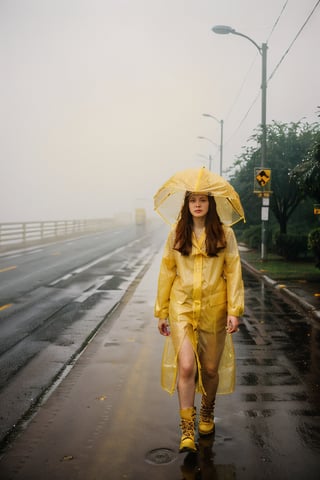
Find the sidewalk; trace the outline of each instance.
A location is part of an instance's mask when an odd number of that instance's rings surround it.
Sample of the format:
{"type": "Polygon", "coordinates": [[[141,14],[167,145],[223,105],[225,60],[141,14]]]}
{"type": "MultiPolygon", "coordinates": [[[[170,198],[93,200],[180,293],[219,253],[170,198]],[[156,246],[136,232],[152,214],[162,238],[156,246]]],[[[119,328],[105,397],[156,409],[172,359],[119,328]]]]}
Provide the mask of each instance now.
{"type": "MultiPolygon", "coordinates": [[[[316,320],[320,321],[320,296],[314,296],[314,286],[307,283],[301,283],[290,281],[286,282],[286,284],[274,280],[255,268],[244,259],[241,257],[242,266],[258,277],[262,278],[267,283],[276,289],[282,294],[283,294],[301,308],[309,315],[316,320]]],[[[245,251],[245,247],[240,245],[239,248],[241,256],[241,251],[245,251]]],[[[320,293],[320,284],[317,289],[320,293]]],[[[319,276],[320,278],[320,271],[319,276]]]]}
{"type": "MultiPolygon", "coordinates": [[[[274,344],[270,343],[276,324],[259,324],[259,339],[255,342],[253,329],[241,329],[235,338],[238,363],[236,392],[232,395],[218,396],[216,410],[216,435],[199,441],[199,453],[196,458],[177,452],[179,441],[179,423],[177,395],[170,396],[160,389],[160,363],[164,339],[158,335],[152,315],[160,258],[159,254],[136,289],[128,293],[125,300],[106,322],[69,372],[36,413],[0,460],[1,480],[195,480],[201,474],[203,479],[232,480],[270,480],[276,478],[295,480],[307,477],[311,480],[317,479],[320,465],[318,454],[301,443],[298,427],[305,433],[314,414],[308,403],[308,395],[300,383],[293,367],[282,355],[283,337],[274,336],[274,344]],[[286,378],[285,383],[279,384],[279,378],[286,378]],[[275,384],[268,377],[275,374],[275,384]]],[[[253,317],[248,324],[257,320],[253,317]]]]}
{"type": "Polygon", "coordinates": [[[157,255],[146,274],[133,292],[129,291],[124,300],[92,340],[69,372],[27,424],[0,461],[1,479],[40,480],[98,480],[145,479],[162,480],[164,472],[169,472],[169,478],[175,478],[179,468],[177,449],[179,438],[178,426],[179,422],[176,396],[171,397],[160,388],[160,365],[164,338],[159,335],[153,316],[154,298],[160,259],[157,255]],[[169,463],[161,466],[162,462],[168,459],[169,463]]]}

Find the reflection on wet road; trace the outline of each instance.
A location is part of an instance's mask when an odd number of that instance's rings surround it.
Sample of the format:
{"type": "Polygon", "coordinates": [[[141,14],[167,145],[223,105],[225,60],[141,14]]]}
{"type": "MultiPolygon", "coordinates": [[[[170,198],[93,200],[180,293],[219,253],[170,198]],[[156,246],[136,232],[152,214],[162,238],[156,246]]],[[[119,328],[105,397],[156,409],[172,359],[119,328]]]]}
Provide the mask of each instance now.
{"type": "Polygon", "coordinates": [[[244,273],[246,292],[246,310],[239,333],[234,338],[237,360],[237,385],[235,394],[228,397],[219,397],[216,410],[216,435],[198,439],[198,453],[186,455],[181,466],[180,480],[218,479],[314,479],[319,478],[320,460],[320,328],[306,314],[284,300],[283,296],[250,274],[244,273]]]}
{"type": "MultiPolygon", "coordinates": [[[[234,471],[235,477],[213,476],[212,478],[288,478],[300,479],[307,475],[307,479],[318,478],[320,463],[320,405],[319,401],[320,381],[320,329],[306,315],[287,303],[280,294],[249,274],[245,274],[246,298],[246,312],[238,335],[234,337],[237,359],[237,388],[232,400],[232,396],[225,400],[220,397],[219,405],[225,402],[231,405],[230,412],[244,428],[246,435],[238,436],[237,447],[239,460],[234,471]],[[258,469],[263,469],[259,476],[258,469]]],[[[229,429],[230,439],[224,439],[224,447],[228,442],[233,443],[238,435],[237,424],[229,429]]],[[[212,452],[216,450],[215,463],[220,460],[220,449],[215,438],[212,452]]],[[[224,448],[224,463],[226,458],[232,458],[224,448]]],[[[212,466],[212,474],[218,472],[212,466]]],[[[204,475],[200,478],[209,478],[204,475]]]]}
{"type": "MultiPolygon", "coordinates": [[[[282,296],[273,289],[265,287],[264,283],[251,276],[245,276],[246,292],[246,312],[240,337],[235,337],[239,345],[245,343],[253,345],[266,345],[266,351],[273,352],[271,356],[262,360],[265,365],[271,367],[263,379],[259,379],[261,383],[269,381],[271,385],[292,385],[296,383],[296,375],[304,382],[309,397],[318,401],[320,377],[320,330],[318,325],[303,312],[298,310],[296,306],[292,306],[285,301],[282,296]],[[283,375],[275,368],[282,354],[290,363],[291,361],[296,371],[290,373],[283,370],[283,375]]],[[[262,363],[258,356],[250,360],[258,365],[262,363]]]]}
{"type": "MultiPolygon", "coordinates": [[[[287,303],[277,290],[264,284],[258,279],[245,272],[246,309],[239,332],[234,337],[237,362],[237,389],[232,395],[218,396],[215,411],[216,430],[214,435],[198,439],[198,453],[192,454],[178,454],[180,434],[177,395],[170,396],[160,388],[160,363],[164,339],[158,334],[153,316],[153,307],[160,256],[135,289],[131,291],[93,339],[69,373],[0,460],[1,478],[17,480],[35,479],[45,467],[47,480],[121,480],[305,480],[318,480],[320,468],[319,326],[302,312],[287,303]]],[[[199,410],[200,397],[196,397],[199,410]]]]}

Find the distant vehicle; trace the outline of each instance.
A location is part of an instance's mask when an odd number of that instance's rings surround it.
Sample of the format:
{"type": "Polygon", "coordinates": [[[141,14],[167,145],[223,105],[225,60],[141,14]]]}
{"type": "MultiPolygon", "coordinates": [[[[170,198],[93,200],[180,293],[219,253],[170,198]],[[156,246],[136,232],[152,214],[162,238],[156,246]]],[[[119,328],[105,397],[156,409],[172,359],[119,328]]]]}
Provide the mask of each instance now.
{"type": "Polygon", "coordinates": [[[135,221],[136,225],[144,225],[146,222],[146,212],[144,208],[136,208],[135,213],[135,221]]]}

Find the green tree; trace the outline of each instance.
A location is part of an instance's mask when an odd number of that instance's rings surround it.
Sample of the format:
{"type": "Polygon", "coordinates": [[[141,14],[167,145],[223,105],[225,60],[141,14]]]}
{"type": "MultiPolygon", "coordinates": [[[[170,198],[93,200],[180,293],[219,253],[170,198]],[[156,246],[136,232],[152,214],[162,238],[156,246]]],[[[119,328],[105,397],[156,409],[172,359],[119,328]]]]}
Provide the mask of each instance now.
{"type": "Polygon", "coordinates": [[[233,172],[230,181],[240,196],[245,212],[247,227],[258,223],[260,216],[260,212],[261,202],[256,195],[253,194],[254,168],[258,163],[259,150],[251,146],[247,146],[244,151],[236,160],[232,168],[233,172]]]}
{"type": "MultiPolygon", "coordinates": [[[[272,176],[270,208],[274,215],[280,227],[280,233],[286,233],[288,221],[306,194],[291,179],[289,174],[305,157],[319,131],[319,125],[300,122],[287,124],[278,122],[274,122],[267,127],[267,159],[265,168],[271,168],[272,176]]],[[[250,140],[255,142],[255,146],[247,147],[243,153],[237,159],[234,165],[234,171],[231,181],[240,194],[248,219],[248,223],[253,220],[252,215],[256,217],[255,224],[259,223],[259,215],[256,216],[256,209],[261,205],[261,201],[253,195],[253,176],[254,168],[260,166],[261,158],[260,148],[261,134],[261,129],[258,129],[253,135],[250,140]]]]}
{"type": "MultiPolygon", "coordinates": [[[[310,198],[315,200],[320,203],[320,132],[316,135],[314,142],[301,163],[296,166],[291,173],[291,178],[305,195],[310,198]]],[[[308,237],[308,245],[315,255],[316,263],[316,267],[320,269],[320,228],[319,227],[310,231],[308,237]]],[[[320,113],[318,115],[320,118],[320,113]]]]}
{"type": "Polygon", "coordinates": [[[301,163],[300,163],[292,170],[291,174],[291,178],[306,195],[314,199],[320,203],[320,132],[318,132],[311,147],[307,152],[301,163]]]}

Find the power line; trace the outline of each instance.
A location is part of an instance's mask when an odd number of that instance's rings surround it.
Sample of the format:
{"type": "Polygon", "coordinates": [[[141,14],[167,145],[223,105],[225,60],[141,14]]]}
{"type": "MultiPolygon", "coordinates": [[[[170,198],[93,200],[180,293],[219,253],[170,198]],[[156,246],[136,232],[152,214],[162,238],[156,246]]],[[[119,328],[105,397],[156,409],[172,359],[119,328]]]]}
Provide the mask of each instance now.
{"type": "Polygon", "coordinates": [[[225,117],[226,121],[227,120],[235,107],[235,106],[239,99],[243,89],[248,79],[252,69],[256,61],[258,54],[259,53],[257,53],[249,68],[239,89],[231,107],[225,117]]]}
{"type": "Polygon", "coordinates": [[[259,91],[254,99],[251,104],[249,108],[243,117],[235,131],[233,133],[231,137],[229,137],[229,138],[225,144],[227,145],[238,131],[241,127],[248,116],[253,107],[259,98],[260,94],[260,91],[259,91]]]}
{"type": "MultiPolygon", "coordinates": [[[[242,118],[238,126],[229,139],[227,140],[226,145],[231,141],[234,136],[242,126],[244,122],[247,118],[250,112],[256,103],[260,95],[260,90],[252,102],[249,108],[245,114],[242,118]]],[[[240,96],[240,95],[252,69],[257,59],[257,54],[254,59],[248,71],[247,72],[235,99],[231,108],[226,116],[228,118],[240,96]]],[[[284,4],[278,17],[274,23],[268,38],[267,41],[268,42],[276,28],[283,13],[287,5],[289,0],[286,0],[284,4]]]]}
{"type": "MultiPolygon", "coordinates": [[[[234,101],[225,118],[227,119],[230,115],[234,108],[236,103],[238,100],[246,82],[253,67],[256,61],[258,53],[255,57],[246,74],[234,101]]],[[[251,110],[257,101],[260,95],[260,89],[258,93],[252,102],[249,108],[241,120],[238,126],[229,139],[227,140],[226,145],[229,143],[241,127],[248,116],[251,110]]],[[[289,0],[286,0],[277,19],[276,20],[272,28],[267,41],[268,42],[277,26],[282,15],[287,5],[289,0]]]]}
{"type": "MultiPolygon", "coordinates": [[[[303,24],[297,33],[287,49],[282,56],[280,60],[272,72],[268,79],[268,83],[272,79],[275,73],[283,61],[286,56],[289,52],[302,31],[309,21],[311,17],[320,3],[320,0],[318,0],[314,6],[312,10],[303,24]]],[[[229,143],[241,127],[248,116],[253,107],[257,101],[260,95],[260,90],[252,102],[249,108],[241,120],[238,126],[234,132],[229,138],[226,143],[226,145],[229,143]]],[[[273,26],[268,39],[269,40],[277,25],[287,5],[288,0],[286,0],[278,17],[273,26]]],[[[243,88],[244,82],[239,92],[240,93],[243,88]]],[[[246,75],[245,79],[247,79],[249,71],[246,75]]],[[[252,65],[249,70],[251,71],[252,65]]],[[[230,113],[233,107],[229,112],[230,113]]]]}
{"type": "Polygon", "coordinates": [[[267,39],[267,43],[268,43],[275,29],[278,24],[281,17],[287,5],[289,0],[286,0],[285,4],[284,4],[280,13],[272,28],[268,38],[267,39]]]}
{"type": "Polygon", "coordinates": [[[302,31],[309,21],[311,17],[320,3],[320,0],[318,0],[314,6],[312,10],[303,24],[295,36],[291,43],[287,49],[284,53],[280,60],[269,77],[268,80],[269,81],[272,79],[275,73],[291,49],[293,45],[301,33],[302,31]]]}

